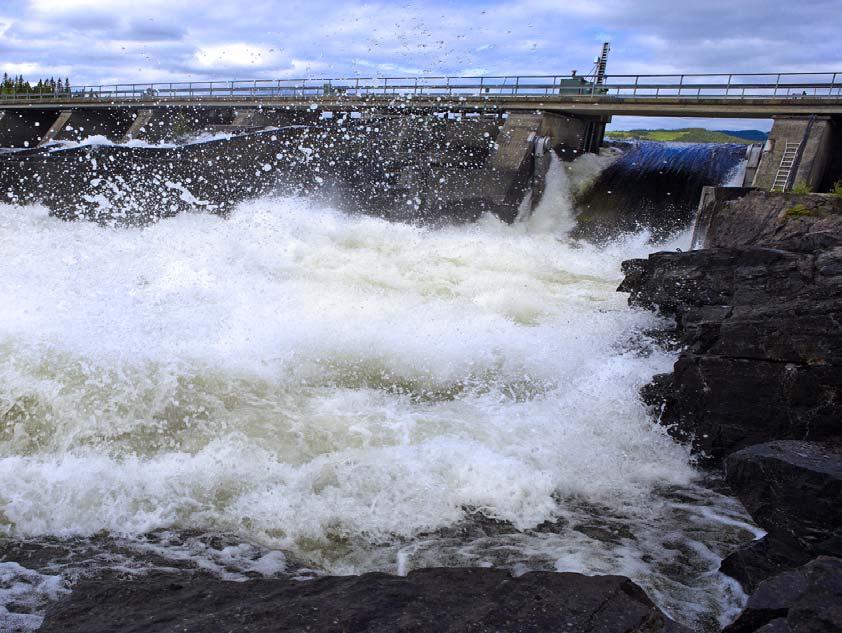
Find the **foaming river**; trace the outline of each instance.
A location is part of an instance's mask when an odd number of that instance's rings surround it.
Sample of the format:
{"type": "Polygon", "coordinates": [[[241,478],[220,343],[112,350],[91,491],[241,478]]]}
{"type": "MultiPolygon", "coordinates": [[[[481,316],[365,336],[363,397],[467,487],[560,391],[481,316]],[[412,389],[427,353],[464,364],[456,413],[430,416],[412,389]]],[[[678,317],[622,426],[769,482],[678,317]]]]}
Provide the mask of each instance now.
{"type": "MultiPolygon", "coordinates": [[[[232,573],[354,573],[445,565],[502,566],[520,573],[533,569],[625,574],[639,582],[668,613],[700,630],[711,629],[743,600],[737,587],[716,571],[720,556],[753,535],[740,505],[703,487],[687,450],[667,437],[637,398],[640,387],[675,361],[646,334],[659,323],[651,312],[630,310],[617,288],[621,260],[653,251],[645,235],[630,236],[600,247],[566,238],[572,217],[564,171],[555,164],[549,194],[530,218],[509,226],[489,216],[469,225],[429,228],[346,214],[299,199],[264,199],[241,205],[228,220],[206,214],[184,214],[139,230],[52,219],[43,207],[0,206],[0,540],[9,543],[62,543],[69,549],[82,547],[104,567],[115,560],[95,553],[102,538],[117,539],[125,549],[179,559],[232,573]],[[227,547],[196,546],[204,535],[222,535],[227,547]]],[[[0,621],[34,628],[40,616],[16,613],[10,604],[40,604],[65,592],[78,571],[72,564],[44,564],[37,572],[15,563],[0,563],[0,621]]],[[[686,247],[687,234],[661,248],[686,247]]]]}

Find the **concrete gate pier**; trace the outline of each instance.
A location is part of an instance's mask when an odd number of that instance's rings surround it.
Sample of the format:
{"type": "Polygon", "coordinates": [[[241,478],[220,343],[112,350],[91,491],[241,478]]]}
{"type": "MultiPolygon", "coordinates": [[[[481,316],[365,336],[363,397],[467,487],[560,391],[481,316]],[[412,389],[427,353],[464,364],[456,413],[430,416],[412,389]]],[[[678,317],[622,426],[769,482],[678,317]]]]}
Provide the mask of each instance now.
{"type": "Polygon", "coordinates": [[[783,116],[776,117],[767,141],[764,145],[754,174],[747,172],[745,185],[767,190],[786,191],[797,185],[806,185],[810,190],[819,192],[829,189],[834,179],[841,177],[838,161],[833,159],[842,143],[842,124],[832,116],[783,116]]]}

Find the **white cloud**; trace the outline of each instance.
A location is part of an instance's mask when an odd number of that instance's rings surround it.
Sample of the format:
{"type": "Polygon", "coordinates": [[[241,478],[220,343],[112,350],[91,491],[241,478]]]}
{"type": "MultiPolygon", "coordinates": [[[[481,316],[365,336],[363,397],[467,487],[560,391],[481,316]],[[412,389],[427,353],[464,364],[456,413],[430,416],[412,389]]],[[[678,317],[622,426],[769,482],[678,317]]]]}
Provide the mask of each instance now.
{"type": "Polygon", "coordinates": [[[0,17],[0,70],[27,69],[25,74],[69,74],[75,83],[154,80],[288,77],[295,74],[342,75],[357,73],[453,74],[480,69],[491,74],[554,74],[588,70],[602,40],[610,36],[613,44],[608,73],[776,70],[819,70],[842,65],[842,25],[828,17],[840,0],[805,0],[772,9],[767,0],[745,0],[737,7],[729,0],[707,0],[703,3],[681,4],[671,0],[515,0],[403,0],[400,4],[378,0],[250,0],[247,4],[239,0],[34,0],[2,3],[0,17]]]}
{"type": "Polygon", "coordinates": [[[269,68],[283,65],[286,60],[280,51],[264,46],[257,46],[244,43],[228,43],[201,47],[194,53],[193,58],[196,67],[200,69],[217,71],[235,68],[269,68]]]}

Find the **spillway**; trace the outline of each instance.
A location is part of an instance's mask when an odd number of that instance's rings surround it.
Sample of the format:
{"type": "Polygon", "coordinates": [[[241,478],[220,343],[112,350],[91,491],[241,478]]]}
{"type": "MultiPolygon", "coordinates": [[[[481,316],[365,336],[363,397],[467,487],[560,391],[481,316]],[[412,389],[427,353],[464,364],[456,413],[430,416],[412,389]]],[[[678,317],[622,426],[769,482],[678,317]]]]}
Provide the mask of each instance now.
{"type": "MultiPolygon", "coordinates": [[[[68,590],[73,575],[108,566],[134,572],[188,561],[232,579],[250,575],[391,572],[441,565],[500,566],[519,573],[536,569],[626,574],[641,584],[665,611],[699,631],[714,630],[744,598],[735,583],[715,571],[723,554],[757,535],[739,503],[710,491],[688,453],[659,427],[638,397],[639,388],[675,361],[649,334],[659,321],[650,312],[631,310],[617,289],[621,261],[653,250],[646,230],[597,244],[570,237],[576,226],[574,194],[583,178],[594,179],[603,165],[553,163],[543,200],[531,214],[510,225],[487,213],[469,224],[430,226],[347,213],[303,197],[262,197],[237,205],[226,218],[203,212],[182,213],[141,228],[60,221],[40,205],[0,205],[0,273],[4,294],[0,316],[0,548],[48,545],[62,554],[27,568],[0,562],[0,621],[34,629],[46,602],[68,590]]],[[[688,247],[686,230],[661,248],[688,247]]]]}

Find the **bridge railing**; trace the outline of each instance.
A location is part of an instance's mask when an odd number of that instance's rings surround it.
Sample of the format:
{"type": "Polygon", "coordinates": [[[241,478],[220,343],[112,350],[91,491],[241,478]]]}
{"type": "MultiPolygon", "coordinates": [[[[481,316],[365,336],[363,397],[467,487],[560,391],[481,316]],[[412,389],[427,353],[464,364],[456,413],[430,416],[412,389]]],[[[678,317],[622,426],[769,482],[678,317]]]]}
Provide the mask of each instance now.
{"type": "Polygon", "coordinates": [[[21,102],[44,101],[54,102],[99,101],[236,100],[293,100],[347,97],[357,98],[394,96],[408,99],[438,97],[449,101],[461,98],[540,97],[610,97],[622,99],[677,99],[819,98],[842,97],[842,71],[835,73],[695,74],[643,75],[608,75],[599,83],[593,76],[571,75],[382,77],[362,78],[251,80],[151,83],[130,83],[111,85],[90,85],[75,87],[70,91],[52,91],[0,94],[0,102],[21,102]]]}

